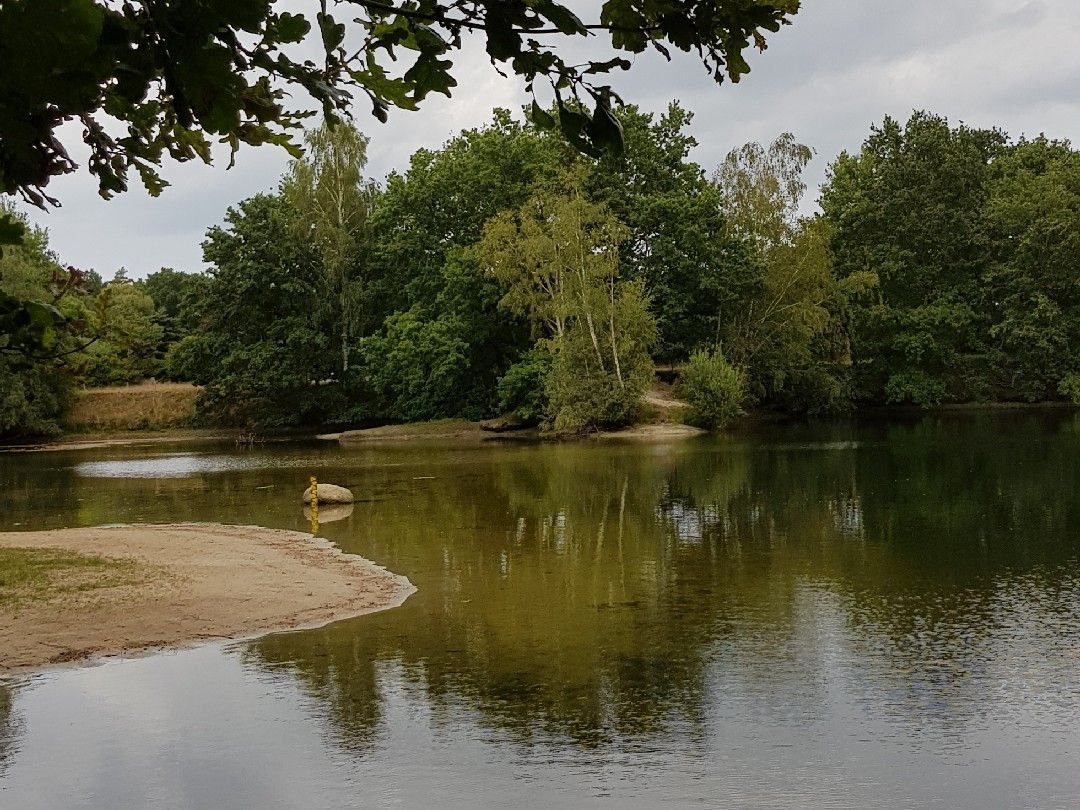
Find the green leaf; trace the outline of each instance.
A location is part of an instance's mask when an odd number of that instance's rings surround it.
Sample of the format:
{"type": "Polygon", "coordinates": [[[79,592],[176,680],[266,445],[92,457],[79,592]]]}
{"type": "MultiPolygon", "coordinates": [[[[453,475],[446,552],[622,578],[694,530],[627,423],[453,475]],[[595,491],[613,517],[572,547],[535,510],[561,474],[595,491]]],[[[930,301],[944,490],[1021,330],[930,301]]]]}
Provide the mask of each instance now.
{"type": "Polygon", "coordinates": [[[320,27],[323,43],[325,48],[328,53],[340,46],[344,39],[345,33],[345,28],[344,24],[337,23],[331,15],[320,12],[317,15],[317,20],[320,27]]]}
{"type": "Polygon", "coordinates": [[[587,31],[584,23],[575,14],[565,7],[550,0],[534,0],[531,4],[537,13],[549,20],[560,32],[570,35],[577,34],[585,35],[587,31]]]}
{"type": "Polygon", "coordinates": [[[552,131],[556,129],[558,125],[554,116],[539,106],[537,102],[534,100],[529,111],[529,119],[539,130],[546,131],[552,131]]]}
{"type": "Polygon", "coordinates": [[[600,152],[586,135],[590,122],[590,118],[582,112],[567,107],[564,103],[559,102],[559,124],[565,138],[580,151],[592,157],[600,157],[600,152]]]}
{"type": "Polygon", "coordinates": [[[302,14],[292,14],[286,12],[277,16],[272,25],[268,27],[268,33],[272,32],[273,40],[279,43],[289,43],[300,42],[307,36],[311,29],[311,25],[302,14]]]}
{"type": "Polygon", "coordinates": [[[512,59],[521,52],[521,37],[514,31],[512,23],[508,16],[495,6],[488,6],[488,12],[485,21],[485,30],[487,34],[487,52],[493,60],[504,61],[512,59]]]}
{"type": "Polygon", "coordinates": [[[611,154],[621,156],[624,151],[623,131],[621,124],[611,111],[607,104],[597,97],[594,113],[587,129],[587,133],[593,144],[611,154]]]}

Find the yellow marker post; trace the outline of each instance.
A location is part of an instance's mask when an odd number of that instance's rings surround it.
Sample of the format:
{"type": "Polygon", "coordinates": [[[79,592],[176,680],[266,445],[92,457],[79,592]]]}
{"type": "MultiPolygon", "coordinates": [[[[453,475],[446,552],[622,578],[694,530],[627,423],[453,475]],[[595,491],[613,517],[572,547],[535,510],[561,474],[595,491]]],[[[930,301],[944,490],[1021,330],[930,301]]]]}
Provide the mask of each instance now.
{"type": "Polygon", "coordinates": [[[318,495],[317,491],[318,487],[317,481],[315,477],[311,475],[310,480],[311,495],[310,502],[311,524],[311,535],[317,535],[318,527],[318,495]]]}

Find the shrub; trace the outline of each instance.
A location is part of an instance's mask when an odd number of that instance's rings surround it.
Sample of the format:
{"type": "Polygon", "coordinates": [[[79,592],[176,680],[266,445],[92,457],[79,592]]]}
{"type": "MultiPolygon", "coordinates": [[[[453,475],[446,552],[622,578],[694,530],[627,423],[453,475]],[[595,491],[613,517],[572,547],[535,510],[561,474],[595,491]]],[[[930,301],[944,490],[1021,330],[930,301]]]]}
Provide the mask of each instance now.
{"type": "Polygon", "coordinates": [[[1073,372],[1066,375],[1061,379],[1058,388],[1058,392],[1068,400],[1075,404],[1080,405],[1080,373],[1073,372]]]}
{"type": "Polygon", "coordinates": [[[719,350],[694,352],[681,374],[677,392],[691,406],[690,421],[705,428],[716,429],[721,428],[743,413],[742,406],[746,393],[746,377],[743,371],[729,363],[719,350]]]}
{"type": "Polygon", "coordinates": [[[545,392],[545,381],[551,367],[551,357],[549,352],[535,348],[525,354],[518,362],[514,363],[498,381],[497,390],[499,409],[502,413],[511,413],[519,419],[527,423],[539,422],[545,415],[547,403],[545,392]]]}
{"type": "Polygon", "coordinates": [[[886,401],[890,404],[901,404],[909,402],[922,407],[931,407],[939,404],[946,398],[946,391],[945,384],[940,380],[921,370],[892,374],[885,385],[886,401]]]}

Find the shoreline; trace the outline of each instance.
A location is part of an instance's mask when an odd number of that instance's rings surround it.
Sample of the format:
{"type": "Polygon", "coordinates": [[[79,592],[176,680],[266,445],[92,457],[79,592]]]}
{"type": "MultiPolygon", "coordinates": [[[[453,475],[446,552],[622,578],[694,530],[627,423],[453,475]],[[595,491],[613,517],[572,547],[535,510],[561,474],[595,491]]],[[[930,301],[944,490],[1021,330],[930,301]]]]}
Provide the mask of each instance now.
{"type": "MultiPolygon", "coordinates": [[[[431,421],[385,425],[379,427],[321,432],[326,429],[317,425],[273,431],[261,435],[260,442],[306,439],[348,446],[407,443],[446,442],[475,444],[520,441],[570,441],[592,439],[623,439],[635,441],[673,440],[706,435],[709,431],[671,420],[645,420],[619,429],[568,435],[542,435],[532,428],[494,432],[482,430],[481,423],[451,418],[431,421]]],[[[158,430],[105,431],[87,434],[72,432],[55,437],[0,445],[0,454],[80,450],[127,446],[236,440],[251,435],[251,431],[235,428],[214,430],[165,428],[158,430]]],[[[1080,411],[1080,405],[1064,402],[1030,402],[949,403],[930,407],[907,405],[862,406],[848,413],[823,418],[834,419],[880,418],[989,413],[1080,411]]],[[[749,412],[721,432],[737,432],[741,426],[809,418],[804,416],[763,410],[749,412]]]]}
{"type": "Polygon", "coordinates": [[[91,555],[130,567],[140,575],[135,580],[107,581],[46,598],[0,604],[0,677],[18,676],[55,667],[228,641],[238,641],[278,632],[313,629],[338,621],[399,606],[416,590],[409,580],[361,557],[343,552],[326,540],[295,531],[209,523],[110,526],[30,532],[0,532],[0,547],[7,549],[48,549],[91,555]]]}

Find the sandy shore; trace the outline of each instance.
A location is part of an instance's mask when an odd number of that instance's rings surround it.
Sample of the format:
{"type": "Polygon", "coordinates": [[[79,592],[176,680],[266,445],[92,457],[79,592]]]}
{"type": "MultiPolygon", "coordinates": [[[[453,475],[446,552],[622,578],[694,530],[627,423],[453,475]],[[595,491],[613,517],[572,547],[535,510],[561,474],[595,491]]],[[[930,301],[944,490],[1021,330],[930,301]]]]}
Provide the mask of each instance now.
{"type": "Polygon", "coordinates": [[[589,435],[590,438],[601,440],[621,440],[641,442],[663,442],[676,441],[706,435],[709,431],[683,424],[663,422],[634,425],[625,429],[609,431],[603,431],[589,435]]]}
{"type": "Polygon", "coordinates": [[[327,542],[302,533],[256,527],[213,524],[150,525],[0,533],[0,546],[15,548],[50,548],[124,561],[137,576],[126,576],[123,583],[90,588],[58,597],[0,606],[0,674],[102,656],[125,654],[210,640],[248,637],[268,632],[319,626],[333,621],[396,606],[415,590],[409,581],[355,555],[344,554],[327,542]]]}

